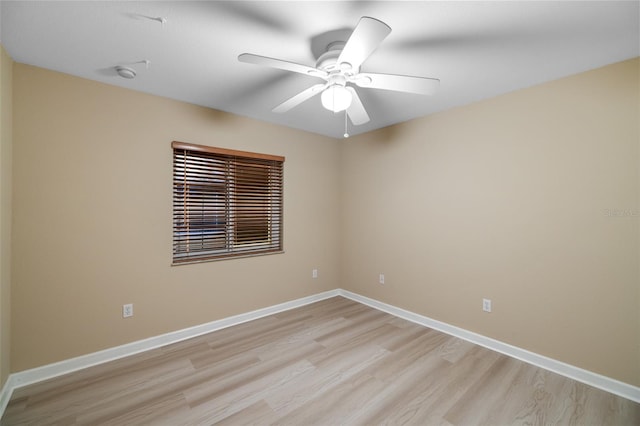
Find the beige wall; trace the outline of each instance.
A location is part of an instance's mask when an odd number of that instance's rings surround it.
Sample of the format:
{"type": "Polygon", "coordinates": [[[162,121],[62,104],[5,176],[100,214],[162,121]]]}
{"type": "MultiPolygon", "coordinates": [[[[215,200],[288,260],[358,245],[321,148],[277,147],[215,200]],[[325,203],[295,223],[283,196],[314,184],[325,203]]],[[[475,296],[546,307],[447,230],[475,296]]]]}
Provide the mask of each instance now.
{"type": "Polygon", "coordinates": [[[343,168],[342,203],[343,286],[347,289],[634,385],[640,385],[639,167],[639,59],[635,59],[434,115],[351,139],[342,145],[343,168]],[[482,313],[482,298],[493,299],[493,313],[482,313]],[[378,273],[385,273],[385,286],[378,284],[378,273]],[[609,218],[607,211],[627,216],[609,218]]]}
{"type": "Polygon", "coordinates": [[[11,307],[10,303],[11,295],[11,237],[12,189],[12,73],[13,61],[0,44],[0,390],[4,384],[10,371],[10,319],[11,307]]]}
{"type": "Polygon", "coordinates": [[[18,371],[329,290],[339,286],[336,228],[339,224],[339,141],[309,134],[171,100],[143,94],[17,63],[14,68],[14,203],[12,371],[18,371]],[[171,267],[172,140],[285,156],[284,254],[171,267]],[[121,310],[124,303],[134,303],[134,318],[122,319],[121,310]],[[311,269],[319,268],[319,279],[311,279],[311,269]]]}

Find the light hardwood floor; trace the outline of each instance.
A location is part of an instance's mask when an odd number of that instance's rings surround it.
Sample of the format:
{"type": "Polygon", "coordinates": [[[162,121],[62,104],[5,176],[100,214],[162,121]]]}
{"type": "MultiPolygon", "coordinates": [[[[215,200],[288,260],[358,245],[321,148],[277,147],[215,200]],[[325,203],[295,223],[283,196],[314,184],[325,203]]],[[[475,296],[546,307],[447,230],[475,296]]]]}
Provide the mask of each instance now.
{"type": "Polygon", "coordinates": [[[640,405],[456,338],[409,322],[341,297],[330,299],[98,366],[16,390],[1,421],[2,425],[96,424],[115,425],[157,424],[161,425],[260,424],[321,425],[348,424],[474,425],[551,424],[640,425],[640,405]]]}

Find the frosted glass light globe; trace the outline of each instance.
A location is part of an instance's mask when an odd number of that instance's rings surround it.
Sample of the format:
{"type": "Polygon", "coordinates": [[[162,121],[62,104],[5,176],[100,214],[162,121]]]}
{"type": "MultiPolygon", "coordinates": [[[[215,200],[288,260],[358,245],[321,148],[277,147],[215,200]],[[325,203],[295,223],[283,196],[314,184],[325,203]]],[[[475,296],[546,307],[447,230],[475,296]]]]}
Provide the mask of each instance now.
{"type": "Polygon", "coordinates": [[[332,85],[323,91],[321,95],[321,100],[323,107],[335,113],[345,110],[351,105],[352,97],[351,93],[343,86],[339,85],[332,85]]]}

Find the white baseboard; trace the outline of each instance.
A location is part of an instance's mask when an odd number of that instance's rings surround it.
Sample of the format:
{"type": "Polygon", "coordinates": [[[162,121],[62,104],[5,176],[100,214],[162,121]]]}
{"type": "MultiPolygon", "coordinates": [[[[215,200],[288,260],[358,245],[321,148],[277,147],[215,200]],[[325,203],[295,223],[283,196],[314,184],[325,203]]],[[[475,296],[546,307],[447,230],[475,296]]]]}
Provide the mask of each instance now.
{"type": "Polygon", "coordinates": [[[15,385],[13,382],[13,376],[9,375],[5,383],[0,392],[0,418],[1,418],[8,404],[12,394],[14,387],[15,389],[15,385]]]}
{"type": "Polygon", "coordinates": [[[188,328],[111,348],[93,353],[19,372],[10,374],[0,394],[0,418],[4,412],[14,389],[79,370],[125,357],[191,338],[270,315],[302,306],[339,295],[340,290],[336,289],[287,302],[188,328]]]}
{"type": "Polygon", "coordinates": [[[550,371],[633,401],[640,403],[640,388],[557,360],[543,356],[473,332],[408,311],[346,290],[340,290],[338,294],[342,296],[390,314],[468,341],[550,371]]]}
{"type": "Polygon", "coordinates": [[[14,389],[103,363],[111,361],[232,326],[336,296],[342,296],[396,316],[468,341],[600,389],[640,403],[640,388],[528,351],[470,331],[457,327],[342,289],[336,289],[325,292],[200,325],[115,347],[32,369],[10,374],[0,393],[0,418],[4,412],[14,389]]]}

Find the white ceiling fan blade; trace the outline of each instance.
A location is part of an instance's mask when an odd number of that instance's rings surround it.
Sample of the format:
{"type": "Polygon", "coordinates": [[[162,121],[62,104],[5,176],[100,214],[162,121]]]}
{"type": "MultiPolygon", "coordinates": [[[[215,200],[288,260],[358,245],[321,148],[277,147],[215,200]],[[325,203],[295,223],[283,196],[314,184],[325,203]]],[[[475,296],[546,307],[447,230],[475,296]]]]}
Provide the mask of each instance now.
{"type": "Polygon", "coordinates": [[[272,111],[276,113],[282,113],[286,112],[314,96],[322,92],[322,89],[327,85],[323,84],[316,84],[292,97],[275,107],[272,111]]]}
{"type": "Polygon", "coordinates": [[[351,121],[355,125],[361,125],[371,121],[356,91],[351,86],[346,86],[346,88],[352,95],[352,100],[350,105],[346,111],[351,121]]]}
{"type": "Polygon", "coordinates": [[[440,79],[389,74],[365,73],[360,73],[352,80],[357,86],[365,88],[372,88],[396,91],[426,95],[431,95],[436,92],[440,84],[440,79]]]}
{"type": "Polygon", "coordinates": [[[378,46],[387,36],[391,32],[391,28],[383,22],[373,18],[364,16],[361,19],[346,43],[337,61],[338,64],[347,63],[351,65],[351,69],[357,70],[363,62],[369,57],[378,46]]]}
{"type": "Polygon", "coordinates": [[[244,53],[238,56],[238,60],[241,62],[254,64],[264,66],[285,70],[322,78],[326,78],[329,74],[324,71],[304,65],[296,63],[273,58],[248,53],[244,53]]]}

